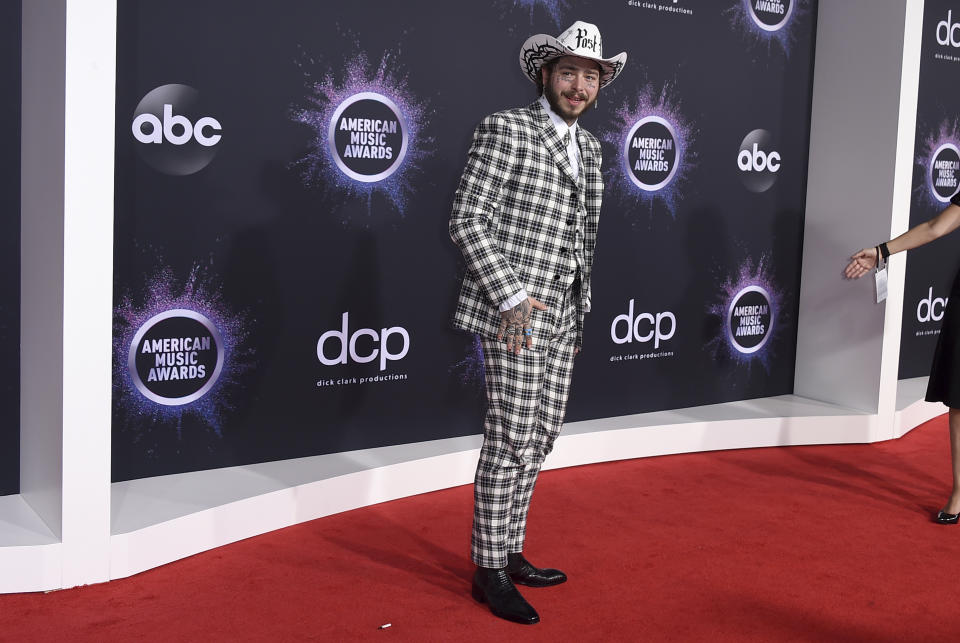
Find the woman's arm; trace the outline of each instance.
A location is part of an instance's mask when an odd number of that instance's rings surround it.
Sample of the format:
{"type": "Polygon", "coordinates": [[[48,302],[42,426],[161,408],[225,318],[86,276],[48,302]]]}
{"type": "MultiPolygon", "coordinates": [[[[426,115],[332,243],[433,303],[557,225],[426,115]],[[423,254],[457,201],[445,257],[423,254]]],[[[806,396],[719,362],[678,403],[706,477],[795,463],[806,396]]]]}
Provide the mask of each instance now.
{"type": "MultiPolygon", "coordinates": [[[[918,247],[942,237],[960,227],[960,206],[952,204],[931,219],[912,228],[903,234],[885,244],[890,255],[918,247]]],[[[878,247],[865,248],[854,254],[844,272],[845,276],[850,279],[857,279],[877,265],[878,253],[878,247]]]]}

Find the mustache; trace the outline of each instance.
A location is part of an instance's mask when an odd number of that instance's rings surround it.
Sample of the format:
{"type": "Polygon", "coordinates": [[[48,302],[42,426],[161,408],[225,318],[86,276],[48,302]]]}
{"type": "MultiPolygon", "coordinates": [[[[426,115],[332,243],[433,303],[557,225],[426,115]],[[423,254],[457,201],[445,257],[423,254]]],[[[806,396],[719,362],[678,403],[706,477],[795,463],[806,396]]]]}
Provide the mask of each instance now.
{"type": "Polygon", "coordinates": [[[587,100],[587,96],[585,92],[570,91],[561,93],[563,96],[569,98],[574,98],[586,101],[587,100]]]}

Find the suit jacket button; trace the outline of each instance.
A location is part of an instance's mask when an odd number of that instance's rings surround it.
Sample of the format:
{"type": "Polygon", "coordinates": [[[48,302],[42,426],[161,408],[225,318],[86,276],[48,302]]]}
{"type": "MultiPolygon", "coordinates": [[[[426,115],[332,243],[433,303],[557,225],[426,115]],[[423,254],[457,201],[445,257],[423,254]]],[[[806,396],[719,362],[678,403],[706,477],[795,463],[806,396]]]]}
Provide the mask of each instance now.
{"type": "Polygon", "coordinates": [[[570,198],[576,200],[577,198],[577,194],[576,192],[572,192],[570,195],[570,198]]]}
{"type": "Polygon", "coordinates": [[[571,218],[566,221],[566,223],[568,226],[573,225],[575,221],[571,218]]]}
{"type": "Polygon", "coordinates": [[[555,281],[560,279],[560,275],[558,274],[557,273],[554,277],[554,279],[555,281]]]}

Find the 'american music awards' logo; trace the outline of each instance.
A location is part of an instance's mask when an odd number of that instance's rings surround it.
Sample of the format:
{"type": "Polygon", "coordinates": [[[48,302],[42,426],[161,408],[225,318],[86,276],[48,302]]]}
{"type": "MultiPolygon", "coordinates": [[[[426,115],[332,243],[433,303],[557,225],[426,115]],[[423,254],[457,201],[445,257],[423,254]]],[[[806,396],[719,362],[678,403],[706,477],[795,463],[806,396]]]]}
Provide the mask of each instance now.
{"type": "Polygon", "coordinates": [[[350,178],[363,182],[377,182],[388,178],[402,165],[409,141],[408,127],[399,108],[393,100],[377,92],[361,92],[348,98],[337,107],[331,118],[328,136],[331,156],[339,169],[350,178]]]}
{"type": "Polygon", "coordinates": [[[776,287],[769,273],[767,257],[761,257],[759,261],[749,260],[741,266],[736,276],[728,279],[721,285],[718,298],[707,310],[721,322],[721,333],[708,343],[717,356],[724,355],[739,363],[749,362],[756,359],[768,369],[772,341],[783,324],[780,318],[784,299],[780,289],[776,287]]]}
{"type": "Polygon", "coordinates": [[[734,4],[726,10],[733,27],[743,35],[747,41],[758,44],[766,44],[768,48],[774,43],[778,43],[784,54],[788,55],[797,38],[796,27],[799,16],[809,12],[809,0],[735,0],[734,4]]]}
{"type": "Polygon", "coordinates": [[[139,328],[130,345],[128,364],[134,385],[147,398],[159,404],[172,406],[186,404],[200,398],[214,386],[223,367],[224,349],[223,340],[219,331],[210,319],[198,312],[186,309],[173,309],[154,315],[139,328]]]}
{"type": "Polygon", "coordinates": [[[615,146],[621,171],[616,173],[611,188],[627,203],[641,202],[652,207],[655,202],[660,202],[674,217],[683,190],[697,157],[694,147],[695,130],[682,112],[672,87],[667,86],[657,93],[648,85],[640,91],[634,99],[625,101],[617,110],[613,128],[599,134],[604,141],[615,146]]]}
{"type": "Polygon", "coordinates": [[[945,142],[938,147],[933,154],[930,165],[930,188],[935,198],[942,203],[949,203],[954,194],[958,192],[958,171],[960,171],[960,151],[956,145],[950,142],[945,142]]]}
{"type": "Polygon", "coordinates": [[[960,189],[960,123],[955,120],[943,120],[936,129],[922,139],[917,147],[919,151],[915,160],[918,170],[923,172],[925,180],[915,187],[923,201],[932,208],[942,209],[960,189]]]}
{"type": "Polygon", "coordinates": [[[628,175],[635,185],[645,191],[654,192],[667,186],[675,175],[679,165],[678,150],[678,139],[672,123],[659,116],[652,115],[642,118],[636,122],[625,139],[623,153],[626,158],[629,169],[628,175]]]}
{"type": "Polygon", "coordinates": [[[114,409],[130,418],[123,426],[146,433],[163,426],[176,426],[178,434],[185,414],[195,415],[212,432],[219,436],[224,417],[233,406],[231,396],[235,393],[242,375],[252,368],[254,350],[245,346],[249,333],[246,315],[235,313],[223,300],[217,278],[195,265],[184,280],[178,279],[170,268],[161,267],[149,278],[136,298],[131,294],[124,294],[114,313],[114,409]]]}
{"type": "Polygon", "coordinates": [[[759,28],[766,31],[777,31],[784,27],[790,19],[795,4],[794,0],[748,0],[747,6],[751,17],[759,28]]]}
{"type": "Polygon", "coordinates": [[[389,53],[385,54],[376,68],[372,68],[364,53],[350,56],[339,78],[329,69],[313,69],[301,64],[307,77],[307,92],[301,106],[292,110],[291,119],[309,127],[312,137],[306,155],[295,162],[306,186],[319,187],[341,198],[362,197],[369,201],[373,194],[381,194],[403,215],[409,197],[415,190],[414,178],[431,152],[432,140],[423,133],[430,114],[426,102],[413,94],[407,77],[401,73],[397,57],[389,53]]]}
{"type": "Polygon", "coordinates": [[[744,287],[731,298],[727,313],[725,325],[728,339],[735,350],[747,355],[760,350],[769,341],[775,318],[772,297],[762,285],[752,284],[744,287]]]}

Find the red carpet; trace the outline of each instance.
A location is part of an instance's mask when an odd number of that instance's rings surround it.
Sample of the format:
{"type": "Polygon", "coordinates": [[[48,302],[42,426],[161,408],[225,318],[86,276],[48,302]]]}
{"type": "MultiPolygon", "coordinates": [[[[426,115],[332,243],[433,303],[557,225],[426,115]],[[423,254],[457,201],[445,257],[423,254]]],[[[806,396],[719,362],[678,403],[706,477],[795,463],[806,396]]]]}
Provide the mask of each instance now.
{"type": "Polygon", "coordinates": [[[924,641],[958,639],[957,584],[952,563],[960,553],[960,526],[937,526],[928,521],[950,493],[950,475],[946,417],[942,415],[899,440],[880,444],[759,449],[671,456],[587,466],[544,473],[535,494],[526,551],[532,562],[564,568],[571,581],[558,587],[522,590],[541,615],[541,624],[523,627],[498,620],[468,595],[472,567],[467,558],[472,488],[465,486],[336,515],[238,543],[123,580],[53,593],[0,596],[0,639],[5,641],[362,640],[448,641],[453,640],[656,640],[763,640],[924,641]]]}

